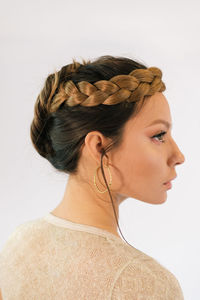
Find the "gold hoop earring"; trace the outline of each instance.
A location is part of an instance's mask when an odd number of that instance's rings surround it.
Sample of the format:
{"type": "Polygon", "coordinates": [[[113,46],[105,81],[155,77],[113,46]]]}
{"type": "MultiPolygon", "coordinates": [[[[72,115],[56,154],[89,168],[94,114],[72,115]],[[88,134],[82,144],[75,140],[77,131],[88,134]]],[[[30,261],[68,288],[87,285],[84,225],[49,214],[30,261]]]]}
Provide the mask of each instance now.
{"type": "MultiPolygon", "coordinates": [[[[96,179],[96,173],[97,171],[100,167],[101,166],[97,167],[96,171],[95,169],[94,180],[94,185],[98,192],[101,193],[105,193],[105,192],[109,190],[107,189],[103,191],[100,191],[98,187],[97,188],[96,179]]],[[[112,177],[109,166],[104,166],[108,168],[110,179],[110,181],[108,185],[111,186],[112,181],[112,177]]]]}

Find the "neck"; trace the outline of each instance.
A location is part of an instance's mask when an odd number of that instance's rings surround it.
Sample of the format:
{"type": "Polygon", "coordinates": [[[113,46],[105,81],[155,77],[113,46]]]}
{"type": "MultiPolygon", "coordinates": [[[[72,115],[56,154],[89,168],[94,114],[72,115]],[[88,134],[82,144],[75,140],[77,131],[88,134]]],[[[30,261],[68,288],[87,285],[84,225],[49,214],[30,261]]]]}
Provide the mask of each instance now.
{"type": "Polygon", "coordinates": [[[62,218],[76,223],[88,225],[100,228],[106,230],[119,237],[117,230],[117,224],[116,219],[117,216],[118,221],[119,211],[119,201],[111,193],[113,201],[113,205],[111,199],[108,190],[106,193],[98,195],[98,192],[93,189],[92,187],[88,188],[88,184],[84,183],[78,183],[74,178],[70,177],[66,186],[62,201],[60,203],[51,213],[62,218]],[[114,205],[116,216],[116,218],[114,213],[113,206],[114,205]]]}

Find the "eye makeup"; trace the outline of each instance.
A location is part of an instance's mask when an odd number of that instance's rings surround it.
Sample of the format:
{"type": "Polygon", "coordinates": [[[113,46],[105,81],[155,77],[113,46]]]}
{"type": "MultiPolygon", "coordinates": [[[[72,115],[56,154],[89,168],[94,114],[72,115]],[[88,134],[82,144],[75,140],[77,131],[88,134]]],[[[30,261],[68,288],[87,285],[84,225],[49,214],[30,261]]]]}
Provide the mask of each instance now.
{"type": "MultiPolygon", "coordinates": [[[[160,133],[153,136],[152,139],[155,138],[159,138],[163,136],[168,132],[165,131],[161,131],[160,133]]],[[[158,141],[160,141],[160,142],[164,143],[166,141],[162,139],[158,141]]]]}

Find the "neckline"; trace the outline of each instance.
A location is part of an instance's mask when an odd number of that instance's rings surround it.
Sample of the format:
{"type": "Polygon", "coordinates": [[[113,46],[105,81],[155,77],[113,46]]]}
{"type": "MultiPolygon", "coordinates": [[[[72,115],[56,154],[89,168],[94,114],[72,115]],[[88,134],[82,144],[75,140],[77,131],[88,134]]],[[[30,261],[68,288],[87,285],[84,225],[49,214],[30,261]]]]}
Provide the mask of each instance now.
{"type": "Polygon", "coordinates": [[[50,223],[55,225],[58,226],[75,230],[92,233],[95,234],[112,239],[126,243],[121,237],[118,237],[114,234],[108,231],[101,228],[89,225],[78,223],[73,222],[66,219],[64,219],[54,215],[50,212],[43,217],[43,219],[50,223]]]}

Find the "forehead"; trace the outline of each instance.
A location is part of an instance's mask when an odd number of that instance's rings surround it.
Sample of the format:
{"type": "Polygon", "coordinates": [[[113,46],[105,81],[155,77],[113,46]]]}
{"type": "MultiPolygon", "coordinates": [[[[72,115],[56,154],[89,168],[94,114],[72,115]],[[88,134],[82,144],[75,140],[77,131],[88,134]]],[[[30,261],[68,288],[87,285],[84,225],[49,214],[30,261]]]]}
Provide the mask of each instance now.
{"type": "Polygon", "coordinates": [[[163,94],[159,92],[158,92],[153,95],[147,98],[144,103],[143,107],[141,109],[138,114],[128,121],[129,124],[127,124],[128,128],[130,126],[133,128],[144,128],[148,126],[153,122],[158,119],[162,119],[166,121],[171,124],[172,123],[170,110],[169,105],[167,100],[163,94]]]}

